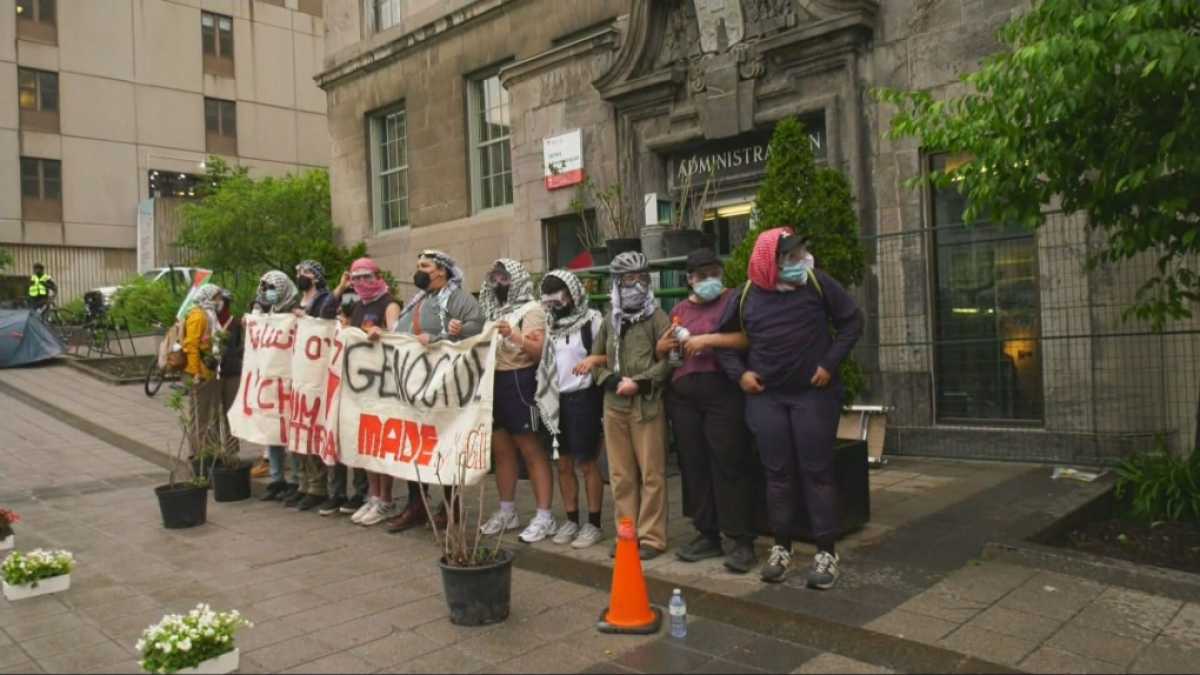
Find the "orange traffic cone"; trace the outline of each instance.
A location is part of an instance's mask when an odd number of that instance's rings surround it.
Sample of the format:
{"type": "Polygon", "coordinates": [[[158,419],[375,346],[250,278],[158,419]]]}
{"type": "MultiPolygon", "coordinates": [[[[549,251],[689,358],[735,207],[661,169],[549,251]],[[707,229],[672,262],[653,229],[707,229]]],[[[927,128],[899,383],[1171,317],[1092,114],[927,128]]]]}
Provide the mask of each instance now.
{"type": "Polygon", "coordinates": [[[662,614],[660,609],[650,605],[645,581],[642,570],[634,524],[631,518],[621,518],[619,522],[617,547],[609,607],[604,610],[597,625],[599,631],[607,633],[646,634],[656,633],[661,626],[662,614]]]}

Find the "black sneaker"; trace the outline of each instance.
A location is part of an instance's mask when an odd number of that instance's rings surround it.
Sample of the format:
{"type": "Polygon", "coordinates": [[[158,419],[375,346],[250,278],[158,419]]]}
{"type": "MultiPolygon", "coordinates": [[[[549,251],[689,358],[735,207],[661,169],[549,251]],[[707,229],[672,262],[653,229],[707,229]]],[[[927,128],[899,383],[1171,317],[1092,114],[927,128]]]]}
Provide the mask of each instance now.
{"type": "Polygon", "coordinates": [[[701,533],[692,541],[676,552],[676,556],[679,560],[687,562],[697,562],[703,560],[723,556],[723,551],[720,536],[701,533]]]}
{"type": "Polygon", "coordinates": [[[297,490],[284,500],[284,506],[287,508],[296,508],[307,496],[307,494],[297,490]]]}
{"type": "Polygon", "coordinates": [[[840,576],[839,566],[840,558],[835,554],[824,551],[818,551],[814,558],[814,562],[808,573],[807,580],[807,586],[814,589],[827,590],[833,587],[840,576]]]}
{"type": "Polygon", "coordinates": [[[639,556],[642,561],[648,561],[656,558],[664,552],[645,544],[644,544],[639,546],[639,556]]]}
{"type": "Polygon", "coordinates": [[[293,483],[288,483],[286,488],[278,497],[287,507],[287,502],[293,498],[296,494],[300,492],[298,484],[293,483]]]}
{"type": "Polygon", "coordinates": [[[756,565],[757,560],[752,540],[741,540],[736,542],[729,554],[725,557],[724,566],[730,571],[739,574],[746,574],[756,565]]]}
{"type": "Polygon", "coordinates": [[[259,500],[266,502],[278,500],[287,487],[288,483],[281,481],[277,481],[268,484],[265,494],[259,500]]]}
{"type": "Polygon", "coordinates": [[[326,500],[325,496],[310,494],[305,496],[303,500],[300,501],[296,508],[300,511],[309,511],[324,503],[326,500]]]}
{"type": "Polygon", "coordinates": [[[326,499],[318,508],[318,514],[322,516],[329,516],[339,513],[339,509],[346,503],[346,499],[343,497],[335,497],[337,496],[326,499]]]}
{"type": "Polygon", "coordinates": [[[764,582],[773,583],[778,583],[784,581],[790,568],[792,555],[791,551],[779,545],[774,545],[771,550],[767,564],[762,567],[761,574],[761,578],[764,582]]]}
{"type": "Polygon", "coordinates": [[[355,513],[362,507],[365,502],[364,496],[359,495],[355,495],[344,502],[339,508],[339,512],[342,514],[350,515],[355,513]]]}

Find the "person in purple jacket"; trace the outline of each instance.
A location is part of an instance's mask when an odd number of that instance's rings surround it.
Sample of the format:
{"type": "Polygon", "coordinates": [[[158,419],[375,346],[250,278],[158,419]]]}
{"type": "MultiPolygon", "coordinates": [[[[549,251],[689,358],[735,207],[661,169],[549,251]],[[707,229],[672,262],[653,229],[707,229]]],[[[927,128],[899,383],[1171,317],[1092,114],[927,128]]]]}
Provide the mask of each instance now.
{"type": "Polygon", "coordinates": [[[810,530],[818,550],[807,576],[808,587],[825,590],[834,587],[839,576],[839,561],[834,545],[840,530],[835,510],[834,447],[842,403],[842,385],[837,374],[840,366],[862,334],[863,317],[853,297],[832,277],[816,268],[805,237],[782,227],[763,232],[758,238],[748,268],[749,282],[722,316],[723,330],[743,330],[749,341],[749,351],[718,350],[718,358],[725,373],[738,382],[746,395],[746,421],[756,438],[767,481],[768,522],[777,539],[760,574],[765,582],[781,582],[786,578],[791,563],[793,534],[798,530],[799,498],[803,498],[810,518],[810,530]]]}

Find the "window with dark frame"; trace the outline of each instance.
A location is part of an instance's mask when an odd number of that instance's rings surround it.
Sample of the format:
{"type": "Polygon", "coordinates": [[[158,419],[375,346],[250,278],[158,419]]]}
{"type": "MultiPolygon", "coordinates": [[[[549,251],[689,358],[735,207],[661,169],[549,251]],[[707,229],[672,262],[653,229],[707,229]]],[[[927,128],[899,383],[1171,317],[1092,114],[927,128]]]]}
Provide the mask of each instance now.
{"type": "Polygon", "coordinates": [[[62,181],[61,164],[59,160],[25,157],[20,157],[20,164],[22,204],[22,215],[25,220],[35,221],[62,222],[62,181]]]}
{"type": "Polygon", "coordinates": [[[207,12],[201,12],[201,31],[204,72],[223,77],[234,77],[233,21],[231,17],[207,12]]]}
{"type": "Polygon", "coordinates": [[[232,101],[205,97],[206,151],[218,154],[237,155],[237,148],[236,102],[232,101]]]}
{"type": "Polygon", "coordinates": [[[17,19],[17,34],[19,38],[53,43],[57,43],[57,7],[56,0],[16,0],[15,8],[17,19]]]}
{"type": "Polygon", "coordinates": [[[393,229],[409,225],[408,198],[408,178],[407,123],[406,110],[402,107],[395,107],[371,117],[371,153],[373,180],[373,217],[377,230],[393,229]]]}
{"type": "Polygon", "coordinates": [[[20,115],[20,127],[23,129],[56,133],[60,131],[58,73],[27,68],[18,68],[18,99],[20,115]]]}
{"type": "Polygon", "coordinates": [[[471,141],[471,154],[470,161],[473,211],[479,211],[513,203],[513,194],[510,139],[511,129],[509,95],[500,82],[499,75],[492,75],[469,80],[469,126],[471,141]]]}
{"type": "MultiPolygon", "coordinates": [[[[954,188],[935,189],[932,196],[934,276],[935,379],[938,421],[960,423],[1037,423],[1043,420],[1044,404],[1041,351],[1038,253],[1035,235],[1021,225],[984,222],[965,225],[962,218],[967,205],[965,197],[954,188]]],[[[932,169],[944,170],[962,163],[966,158],[936,155],[931,158],[932,169]]]]}

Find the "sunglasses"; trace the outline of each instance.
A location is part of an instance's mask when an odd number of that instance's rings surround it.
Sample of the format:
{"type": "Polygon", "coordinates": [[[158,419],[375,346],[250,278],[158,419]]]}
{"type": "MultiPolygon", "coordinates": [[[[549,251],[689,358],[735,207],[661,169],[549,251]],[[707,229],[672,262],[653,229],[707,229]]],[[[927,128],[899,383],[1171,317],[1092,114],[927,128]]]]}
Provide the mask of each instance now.
{"type": "Polygon", "coordinates": [[[640,283],[644,283],[648,282],[648,275],[637,273],[631,273],[620,276],[618,284],[622,287],[632,287],[640,283]]]}

